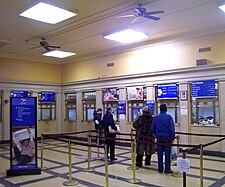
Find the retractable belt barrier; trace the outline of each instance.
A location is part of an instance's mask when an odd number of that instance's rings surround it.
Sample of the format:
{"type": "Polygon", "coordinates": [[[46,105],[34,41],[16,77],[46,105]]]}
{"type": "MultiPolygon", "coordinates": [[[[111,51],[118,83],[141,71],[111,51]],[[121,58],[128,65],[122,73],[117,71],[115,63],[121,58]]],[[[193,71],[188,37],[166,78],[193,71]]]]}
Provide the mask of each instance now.
{"type": "MultiPolygon", "coordinates": [[[[141,141],[137,139],[136,135],[134,135],[135,130],[131,130],[131,133],[115,133],[121,135],[130,136],[130,139],[126,138],[118,138],[102,137],[100,138],[104,140],[109,139],[117,141],[118,140],[131,142],[131,156],[132,160],[133,178],[127,180],[127,182],[135,184],[141,182],[141,180],[136,178],[136,163],[135,165],[136,157],[136,143],[163,145],[166,146],[176,146],[181,148],[181,151],[177,151],[182,153],[182,158],[186,160],[186,154],[191,151],[200,149],[200,187],[204,187],[203,178],[203,148],[207,147],[225,140],[225,135],[205,134],[189,133],[176,132],[176,134],[185,135],[201,136],[218,137],[223,137],[219,139],[205,144],[191,144],[193,145],[185,144],[180,144],[180,136],[172,137],[167,137],[172,140],[177,139],[177,143],[162,143],[154,142],[155,138],[160,138],[153,136],[138,136],[138,138],[148,138],[153,141],[141,141]],[[187,148],[189,149],[182,149],[187,148]]],[[[84,171],[94,171],[90,167],[90,163],[91,147],[104,148],[105,150],[105,169],[106,183],[106,187],[110,186],[109,185],[108,174],[108,164],[106,147],[99,145],[95,144],[91,144],[91,137],[99,137],[101,136],[97,136],[91,135],[92,132],[96,132],[98,131],[83,131],[70,133],[54,134],[42,134],[41,141],[42,146],[41,149],[41,166],[43,169],[43,158],[44,142],[44,138],[52,139],[68,143],[69,151],[69,181],[62,183],[67,186],[71,186],[79,183],[76,181],[72,181],[72,177],[71,150],[71,144],[74,144],[88,147],[88,168],[84,169],[84,171]],[[88,133],[88,143],[84,143],[76,141],[66,140],[58,137],[60,137],[68,135],[81,134],[83,133],[88,133]]],[[[186,172],[183,172],[183,187],[186,187],[186,172]]],[[[112,134],[110,133],[103,133],[104,134],[112,134]]]]}

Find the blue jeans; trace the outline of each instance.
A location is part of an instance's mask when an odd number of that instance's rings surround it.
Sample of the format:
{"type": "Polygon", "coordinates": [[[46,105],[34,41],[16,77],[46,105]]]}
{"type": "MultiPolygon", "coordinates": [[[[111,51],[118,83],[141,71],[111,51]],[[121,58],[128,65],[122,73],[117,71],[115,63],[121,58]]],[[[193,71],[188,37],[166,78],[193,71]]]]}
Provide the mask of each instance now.
{"type": "MultiPolygon", "coordinates": [[[[163,172],[164,168],[163,163],[163,154],[165,151],[165,172],[170,172],[171,170],[171,158],[170,160],[171,154],[171,146],[163,145],[157,145],[157,149],[158,163],[158,170],[159,172],[163,172]]],[[[162,140],[157,140],[158,143],[162,143],[169,144],[173,142],[166,140],[168,141],[162,140]]]]}

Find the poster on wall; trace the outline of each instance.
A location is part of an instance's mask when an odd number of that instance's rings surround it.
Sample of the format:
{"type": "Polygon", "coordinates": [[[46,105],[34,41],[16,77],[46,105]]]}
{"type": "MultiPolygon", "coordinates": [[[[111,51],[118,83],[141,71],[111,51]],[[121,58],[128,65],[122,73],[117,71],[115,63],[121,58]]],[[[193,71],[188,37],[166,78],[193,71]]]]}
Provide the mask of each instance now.
{"type": "Polygon", "coordinates": [[[33,97],[11,97],[10,100],[10,168],[7,172],[7,176],[11,176],[25,174],[41,174],[41,169],[37,165],[37,98],[33,97]]]}
{"type": "Polygon", "coordinates": [[[150,108],[152,116],[153,114],[154,116],[154,111],[155,101],[153,100],[147,100],[146,102],[146,106],[150,108]]]}
{"type": "Polygon", "coordinates": [[[143,87],[139,86],[140,87],[127,87],[127,94],[128,100],[143,100],[143,94],[144,96],[143,91],[143,87]]]}
{"type": "Polygon", "coordinates": [[[11,92],[11,96],[14,97],[28,97],[29,95],[28,91],[20,90],[12,90],[11,92]]]}
{"type": "Polygon", "coordinates": [[[178,97],[178,87],[177,83],[166,83],[162,84],[157,84],[157,98],[160,99],[177,99],[178,97]]]}
{"type": "Polygon", "coordinates": [[[217,85],[215,80],[207,80],[203,81],[198,81],[192,82],[192,97],[196,98],[209,97],[216,97],[216,85],[217,85]]]}
{"type": "Polygon", "coordinates": [[[117,101],[118,100],[118,96],[117,89],[115,88],[107,88],[102,90],[103,94],[103,101],[117,101]]]}
{"type": "Polygon", "coordinates": [[[126,112],[126,101],[118,101],[118,114],[121,115],[119,114],[124,114],[125,116],[126,112]]]}
{"type": "Polygon", "coordinates": [[[55,93],[53,92],[41,92],[40,95],[40,102],[45,103],[54,103],[55,101],[55,93]]]}

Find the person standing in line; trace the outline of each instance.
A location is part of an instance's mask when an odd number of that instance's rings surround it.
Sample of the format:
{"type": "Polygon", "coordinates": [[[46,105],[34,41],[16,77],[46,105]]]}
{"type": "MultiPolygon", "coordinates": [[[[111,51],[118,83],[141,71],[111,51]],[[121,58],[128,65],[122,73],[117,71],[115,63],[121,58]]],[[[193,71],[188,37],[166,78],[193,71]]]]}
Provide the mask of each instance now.
{"type": "Polygon", "coordinates": [[[103,126],[102,114],[103,110],[100,108],[98,108],[97,111],[95,111],[93,115],[94,115],[94,118],[95,128],[99,137],[97,138],[97,142],[98,144],[102,144],[103,143],[101,139],[102,136],[103,126]]]}
{"type": "Polygon", "coordinates": [[[138,141],[152,142],[152,137],[151,139],[152,133],[151,127],[152,123],[152,117],[150,108],[146,107],[145,106],[142,110],[143,114],[136,119],[133,123],[133,127],[136,129],[137,143],[137,153],[136,162],[136,166],[141,167],[144,153],[145,153],[145,164],[146,166],[151,165],[151,162],[152,146],[153,148],[152,144],[148,144],[140,142],[138,141]],[[150,136],[149,138],[145,136],[150,136]],[[146,137],[143,137],[144,136],[146,137]]]}
{"type": "Polygon", "coordinates": [[[165,169],[164,173],[167,174],[168,174],[172,173],[171,166],[171,158],[170,160],[171,154],[171,146],[169,145],[158,145],[161,144],[171,144],[172,142],[175,138],[175,130],[173,118],[168,114],[166,114],[167,110],[167,108],[166,104],[161,104],[160,107],[160,114],[154,117],[152,124],[152,131],[155,136],[156,136],[157,140],[157,146],[158,166],[158,171],[159,173],[163,173],[163,168],[164,170],[163,163],[163,154],[165,151],[165,169]]]}
{"type": "Polygon", "coordinates": [[[110,157],[108,155],[108,159],[109,157],[111,162],[112,161],[114,161],[118,159],[116,158],[115,157],[115,141],[116,133],[120,133],[119,132],[115,124],[115,122],[113,118],[112,111],[111,107],[108,107],[106,113],[103,118],[103,122],[105,134],[105,142],[107,146],[107,156],[109,153],[110,151],[110,157]],[[111,133],[110,131],[109,133],[109,127],[115,131],[116,132],[111,133]]]}

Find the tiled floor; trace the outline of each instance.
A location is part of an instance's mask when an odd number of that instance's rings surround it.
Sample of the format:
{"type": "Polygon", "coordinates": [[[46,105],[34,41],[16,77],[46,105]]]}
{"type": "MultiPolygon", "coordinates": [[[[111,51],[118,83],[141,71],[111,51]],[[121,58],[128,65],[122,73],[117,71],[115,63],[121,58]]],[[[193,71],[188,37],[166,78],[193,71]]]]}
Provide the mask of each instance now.
{"type": "MultiPolygon", "coordinates": [[[[50,186],[59,187],[64,186],[63,183],[69,180],[68,153],[68,148],[66,143],[53,140],[47,140],[45,143],[43,166],[48,169],[41,171],[41,175],[29,175],[10,177],[6,177],[6,170],[10,168],[9,159],[10,155],[9,150],[9,144],[0,144],[0,186],[13,187],[23,186],[28,187],[52,187],[50,186]]],[[[140,179],[142,183],[136,184],[131,184],[127,182],[127,179],[133,179],[133,171],[128,169],[131,164],[130,156],[131,156],[129,147],[121,146],[116,146],[116,155],[118,159],[117,161],[108,165],[109,179],[109,187],[116,187],[139,186],[158,187],[163,186],[168,187],[183,186],[183,178],[178,178],[163,174],[159,174],[157,171],[157,161],[155,153],[152,158],[152,162],[151,166],[140,168],[136,171],[136,179],[140,179]]],[[[84,172],[83,169],[88,168],[87,155],[87,147],[72,145],[72,180],[78,182],[78,186],[83,187],[87,186],[96,187],[101,187],[106,186],[105,171],[105,164],[103,160],[97,159],[93,159],[98,156],[97,149],[93,148],[92,153],[92,160],[90,165],[94,172],[84,172]]],[[[204,186],[217,187],[225,187],[225,158],[214,157],[208,156],[204,156],[204,186]]],[[[199,155],[189,155],[187,156],[191,163],[190,175],[189,173],[186,178],[188,187],[196,187],[200,186],[199,155]]],[[[40,146],[39,148],[38,157],[39,155],[38,163],[40,167],[40,146]]],[[[100,150],[100,157],[103,157],[103,150],[100,150]]],[[[172,166],[172,170],[176,171],[176,166],[172,166]]]]}

